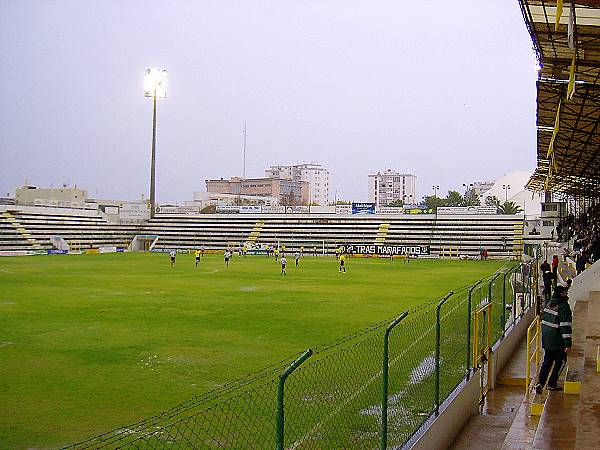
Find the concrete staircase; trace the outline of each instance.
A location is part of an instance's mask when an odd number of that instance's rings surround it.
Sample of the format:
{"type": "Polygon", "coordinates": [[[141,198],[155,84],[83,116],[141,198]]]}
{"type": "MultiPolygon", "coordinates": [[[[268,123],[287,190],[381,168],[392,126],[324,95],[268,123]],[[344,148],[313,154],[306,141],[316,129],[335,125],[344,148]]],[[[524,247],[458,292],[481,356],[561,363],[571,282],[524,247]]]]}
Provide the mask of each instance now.
{"type": "Polygon", "coordinates": [[[524,222],[514,223],[513,251],[515,254],[519,255],[523,253],[524,243],[523,237],[524,235],[524,222]]]}
{"type": "Polygon", "coordinates": [[[573,344],[563,378],[564,391],[545,392],[540,396],[530,390],[525,396],[502,445],[501,449],[587,449],[600,448],[598,433],[600,427],[600,265],[595,264],[595,273],[582,274],[573,281],[575,287],[571,301],[576,301],[573,310],[573,344]],[[577,287],[578,278],[584,278],[577,287]]]}
{"type": "Polygon", "coordinates": [[[385,241],[389,230],[390,224],[389,220],[388,222],[382,222],[379,227],[374,243],[376,245],[380,244],[384,244],[385,241]]]}
{"type": "Polygon", "coordinates": [[[263,227],[264,227],[265,221],[263,220],[258,220],[249,234],[246,240],[247,243],[251,245],[252,244],[256,243],[261,232],[263,227]]]}
{"type": "Polygon", "coordinates": [[[42,249],[41,245],[22,225],[9,211],[3,211],[2,214],[3,219],[10,224],[25,241],[34,249],[42,249]]]}

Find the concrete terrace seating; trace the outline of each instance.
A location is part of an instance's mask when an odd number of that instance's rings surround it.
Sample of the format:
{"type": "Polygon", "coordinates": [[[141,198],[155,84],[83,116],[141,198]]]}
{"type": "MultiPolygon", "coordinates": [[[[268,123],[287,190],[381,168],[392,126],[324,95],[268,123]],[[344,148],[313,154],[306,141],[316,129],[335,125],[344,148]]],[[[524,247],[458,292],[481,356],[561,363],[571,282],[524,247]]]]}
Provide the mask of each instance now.
{"type": "Polygon", "coordinates": [[[7,220],[0,216],[0,250],[6,250],[10,251],[19,250],[28,250],[32,247],[30,243],[21,233],[17,232],[13,225],[8,222],[7,220]]]}
{"type": "Polygon", "coordinates": [[[452,247],[454,252],[458,249],[461,254],[478,255],[481,247],[488,249],[491,256],[507,254],[505,250],[512,251],[517,229],[522,220],[520,216],[501,215],[485,216],[437,216],[432,215],[366,216],[350,216],[286,214],[229,214],[193,216],[160,215],[151,220],[143,230],[143,234],[154,234],[160,236],[155,248],[195,248],[203,245],[207,248],[223,249],[232,244],[239,245],[245,243],[258,222],[260,231],[256,237],[257,243],[284,244],[291,252],[303,244],[308,252],[315,244],[321,252],[323,241],[327,253],[333,252],[336,246],[342,244],[355,244],[372,245],[378,237],[382,223],[387,223],[383,240],[385,245],[430,245],[432,254],[436,254],[444,248],[452,247]]]}
{"type": "Polygon", "coordinates": [[[22,235],[18,233],[14,226],[5,219],[0,219],[0,250],[11,250],[52,249],[51,236],[60,236],[72,246],[80,249],[93,248],[106,245],[127,246],[139,229],[139,225],[110,224],[105,219],[98,215],[81,215],[69,213],[49,213],[25,211],[11,208],[10,215],[21,226],[37,245],[33,246],[31,242],[22,239],[22,235]]]}

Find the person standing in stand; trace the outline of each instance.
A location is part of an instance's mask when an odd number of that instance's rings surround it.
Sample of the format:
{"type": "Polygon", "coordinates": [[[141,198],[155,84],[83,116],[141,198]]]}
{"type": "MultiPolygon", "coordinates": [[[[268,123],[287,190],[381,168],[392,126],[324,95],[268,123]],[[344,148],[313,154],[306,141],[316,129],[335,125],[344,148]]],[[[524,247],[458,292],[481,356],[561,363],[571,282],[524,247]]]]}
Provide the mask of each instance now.
{"type": "Polygon", "coordinates": [[[567,290],[564,286],[558,285],[555,289],[552,297],[548,305],[544,308],[541,325],[542,335],[542,346],[544,350],[544,358],[540,370],[538,382],[535,387],[536,393],[541,394],[544,387],[548,381],[547,390],[563,390],[557,385],[560,374],[567,360],[567,355],[572,347],[572,313],[568,301],[567,290]]]}
{"type": "Polygon", "coordinates": [[[552,282],[555,287],[558,281],[558,270],[559,260],[558,255],[553,255],[551,267],[552,273],[552,282]]]}

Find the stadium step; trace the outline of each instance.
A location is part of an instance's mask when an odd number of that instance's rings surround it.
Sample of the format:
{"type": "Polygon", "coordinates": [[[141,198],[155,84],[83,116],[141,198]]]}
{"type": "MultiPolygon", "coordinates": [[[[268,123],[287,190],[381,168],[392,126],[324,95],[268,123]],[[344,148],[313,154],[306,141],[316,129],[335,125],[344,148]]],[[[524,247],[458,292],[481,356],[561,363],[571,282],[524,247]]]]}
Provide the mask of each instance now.
{"type": "Polygon", "coordinates": [[[533,388],[537,379],[537,373],[532,375],[532,382],[502,446],[503,450],[529,448],[541,449],[570,448],[595,448],[591,443],[597,443],[597,431],[600,427],[600,418],[596,412],[600,401],[590,403],[590,399],[595,395],[600,398],[600,375],[596,370],[598,349],[597,345],[590,345],[590,333],[593,328],[593,321],[597,322],[598,335],[600,332],[600,293],[596,307],[585,298],[577,301],[573,310],[573,346],[568,358],[568,366],[563,374],[564,390],[548,392],[545,388],[541,395],[535,393],[533,388]],[[587,381],[591,373],[596,379],[596,385],[587,381]],[[580,443],[579,434],[585,434],[580,443]],[[592,352],[594,358],[588,358],[592,352]]]}
{"type": "Polygon", "coordinates": [[[246,240],[246,242],[251,244],[256,242],[264,226],[265,222],[264,220],[258,220],[249,234],[246,240]]]}
{"type": "Polygon", "coordinates": [[[598,430],[600,430],[600,395],[600,360],[599,356],[600,328],[600,291],[591,291],[589,298],[589,307],[587,319],[587,327],[585,335],[585,344],[583,373],[580,396],[574,398],[580,398],[576,443],[576,448],[594,448],[598,446],[598,430]]]}
{"type": "Polygon", "coordinates": [[[523,252],[524,244],[524,239],[523,241],[524,233],[524,222],[518,222],[514,224],[513,250],[516,254],[520,254],[523,252]]]}
{"type": "Polygon", "coordinates": [[[4,211],[2,214],[3,217],[20,235],[31,247],[35,249],[39,249],[42,247],[39,243],[27,229],[8,211],[4,211]]]}
{"type": "Polygon", "coordinates": [[[533,448],[593,448],[591,447],[578,447],[578,435],[581,420],[580,416],[584,402],[583,395],[579,395],[582,389],[586,348],[586,335],[589,331],[589,320],[594,316],[594,312],[590,307],[589,301],[581,299],[576,303],[573,313],[573,345],[568,357],[566,372],[563,377],[563,391],[556,391],[548,393],[541,411],[539,423],[533,442],[533,448]]]}
{"type": "Polygon", "coordinates": [[[382,222],[379,227],[374,243],[375,244],[382,244],[385,242],[388,232],[389,232],[390,222],[382,222]]]}

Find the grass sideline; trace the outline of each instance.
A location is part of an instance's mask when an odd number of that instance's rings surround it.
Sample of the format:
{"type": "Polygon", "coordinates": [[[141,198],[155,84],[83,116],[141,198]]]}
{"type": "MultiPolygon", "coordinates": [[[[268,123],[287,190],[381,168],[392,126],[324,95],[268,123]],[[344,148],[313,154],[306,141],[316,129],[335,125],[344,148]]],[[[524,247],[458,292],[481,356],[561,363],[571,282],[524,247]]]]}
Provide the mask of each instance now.
{"type": "Polygon", "coordinates": [[[469,284],[496,271],[504,262],[416,260],[404,265],[402,261],[349,259],[346,274],[339,274],[334,257],[304,257],[297,269],[290,257],[287,277],[280,276],[279,264],[263,256],[234,257],[229,268],[224,267],[222,256],[206,256],[195,269],[192,255],[178,255],[176,266],[171,268],[167,254],[105,254],[0,258],[0,383],[3,393],[0,405],[0,448],[55,447],[71,443],[154,414],[173,405],[309,347],[322,344],[444,294],[448,290],[469,284]]]}

